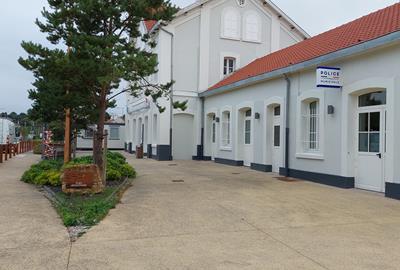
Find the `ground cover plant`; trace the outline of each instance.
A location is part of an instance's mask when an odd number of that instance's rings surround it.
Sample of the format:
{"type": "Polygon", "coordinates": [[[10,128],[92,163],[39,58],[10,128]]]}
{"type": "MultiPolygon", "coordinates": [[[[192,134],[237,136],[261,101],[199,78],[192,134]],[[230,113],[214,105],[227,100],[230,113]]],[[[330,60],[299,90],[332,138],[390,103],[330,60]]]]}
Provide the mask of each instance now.
{"type": "Polygon", "coordinates": [[[70,167],[76,165],[93,164],[93,156],[85,156],[79,157],[64,165],[62,160],[44,160],[31,166],[31,168],[24,173],[21,179],[24,182],[40,186],[44,186],[44,190],[48,198],[51,199],[65,226],[68,227],[72,239],[79,236],[92,226],[96,224],[100,221],[108,214],[109,210],[115,207],[123,193],[129,187],[132,178],[136,177],[136,173],[133,167],[128,164],[125,157],[122,154],[114,152],[107,152],[107,184],[105,190],[99,194],[64,194],[61,189],[61,176],[63,168],[70,167]]]}

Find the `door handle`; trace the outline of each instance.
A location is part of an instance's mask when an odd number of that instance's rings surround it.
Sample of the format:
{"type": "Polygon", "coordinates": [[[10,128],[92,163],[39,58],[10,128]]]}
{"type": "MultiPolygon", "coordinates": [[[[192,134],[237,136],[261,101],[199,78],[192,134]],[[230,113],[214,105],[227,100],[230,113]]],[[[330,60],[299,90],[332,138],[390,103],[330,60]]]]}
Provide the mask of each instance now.
{"type": "Polygon", "coordinates": [[[377,155],[381,160],[382,158],[382,153],[378,153],[377,155]]]}

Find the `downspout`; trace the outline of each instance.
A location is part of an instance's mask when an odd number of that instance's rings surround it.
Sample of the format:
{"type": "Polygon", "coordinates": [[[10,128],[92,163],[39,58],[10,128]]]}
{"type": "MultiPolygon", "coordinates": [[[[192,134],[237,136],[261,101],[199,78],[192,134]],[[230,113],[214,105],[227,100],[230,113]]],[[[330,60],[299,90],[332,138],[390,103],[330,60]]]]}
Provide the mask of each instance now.
{"type": "Polygon", "coordinates": [[[201,160],[205,160],[204,155],[204,97],[200,97],[201,107],[201,149],[200,158],[201,160]]]}
{"type": "MultiPolygon", "coordinates": [[[[171,85],[170,94],[170,120],[169,139],[169,143],[170,147],[169,152],[169,160],[173,160],[172,152],[173,142],[173,128],[172,123],[173,125],[173,108],[174,110],[173,101],[173,84],[171,85]]],[[[173,33],[166,30],[162,27],[159,28],[170,36],[171,38],[171,50],[170,55],[171,53],[170,73],[171,82],[173,82],[174,75],[173,70],[173,61],[174,53],[173,55],[174,43],[174,35],[173,33]]]]}
{"type": "Polygon", "coordinates": [[[286,111],[285,116],[286,114],[285,133],[285,174],[283,174],[287,177],[289,177],[289,144],[290,140],[289,136],[290,134],[289,130],[290,120],[290,99],[291,81],[287,74],[283,74],[286,82],[286,103],[285,107],[286,111]]]}

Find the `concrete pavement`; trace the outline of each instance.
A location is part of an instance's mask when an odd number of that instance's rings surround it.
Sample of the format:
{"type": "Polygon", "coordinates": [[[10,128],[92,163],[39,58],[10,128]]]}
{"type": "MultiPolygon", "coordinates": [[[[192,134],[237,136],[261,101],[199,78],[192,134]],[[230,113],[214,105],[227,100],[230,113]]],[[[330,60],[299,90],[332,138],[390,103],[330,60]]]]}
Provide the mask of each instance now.
{"type": "Polygon", "coordinates": [[[123,198],[122,202],[107,218],[72,245],[69,269],[271,269],[397,269],[400,264],[398,253],[400,246],[400,202],[388,199],[379,194],[355,190],[343,190],[302,181],[288,182],[279,181],[274,175],[252,171],[246,168],[238,168],[220,165],[209,162],[178,161],[168,162],[158,162],[150,160],[135,160],[130,158],[129,162],[138,170],[139,176],[123,198]]]}
{"type": "Polygon", "coordinates": [[[0,269],[175,269],[386,269],[399,269],[400,261],[398,254],[400,247],[400,202],[388,199],[379,194],[356,190],[343,190],[302,181],[286,182],[275,179],[276,175],[252,171],[246,168],[232,167],[206,162],[183,161],[161,162],[150,160],[136,160],[131,157],[127,160],[135,166],[139,174],[132,187],[125,194],[121,202],[99,225],[94,227],[76,242],[70,244],[67,233],[56,213],[49,203],[36,188],[18,181],[20,174],[38,158],[29,154],[0,165],[0,269]]]}
{"type": "Polygon", "coordinates": [[[61,221],[49,202],[35,187],[24,183],[19,180],[24,171],[32,164],[40,160],[41,158],[30,153],[18,155],[4,163],[0,164],[0,269],[4,270],[21,269],[66,269],[70,248],[69,238],[65,228],[62,224],[61,221]]]}

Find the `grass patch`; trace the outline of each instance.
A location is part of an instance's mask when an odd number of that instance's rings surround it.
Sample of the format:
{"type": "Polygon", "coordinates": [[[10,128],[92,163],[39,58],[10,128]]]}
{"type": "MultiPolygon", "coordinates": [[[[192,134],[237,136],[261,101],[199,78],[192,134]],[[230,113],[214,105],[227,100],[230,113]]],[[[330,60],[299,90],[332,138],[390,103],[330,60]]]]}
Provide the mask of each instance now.
{"type": "Polygon", "coordinates": [[[91,226],[95,225],[107,215],[110,209],[114,208],[119,201],[118,187],[107,187],[103,193],[90,195],[76,195],[78,194],[68,195],[58,191],[56,194],[56,198],[59,203],[56,205],[56,209],[63,221],[64,225],[68,227],[73,226],[91,226]]]}

